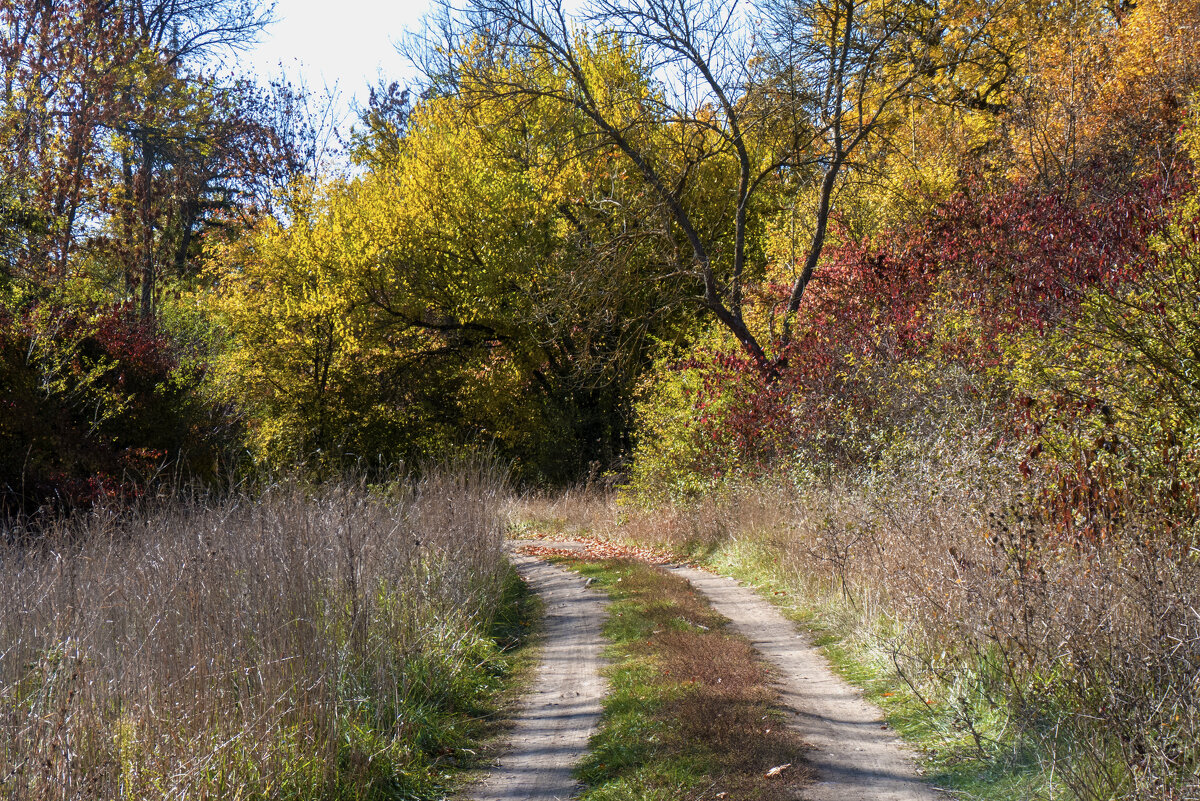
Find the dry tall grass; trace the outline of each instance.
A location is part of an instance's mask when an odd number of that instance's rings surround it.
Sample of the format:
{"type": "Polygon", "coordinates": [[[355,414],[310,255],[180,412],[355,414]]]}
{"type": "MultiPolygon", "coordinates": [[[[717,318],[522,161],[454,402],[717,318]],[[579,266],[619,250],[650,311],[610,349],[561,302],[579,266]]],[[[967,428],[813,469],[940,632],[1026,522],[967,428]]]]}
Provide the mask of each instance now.
{"type": "MultiPolygon", "coordinates": [[[[785,481],[743,489],[703,504],[659,531],[711,543],[730,538],[751,541],[760,557],[777,563],[777,571],[841,620],[836,624],[883,658],[984,757],[1015,735],[1037,741],[1060,783],[1080,799],[1200,799],[1200,565],[1194,557],[1155,546],[1155,537],[1133,538],[1120,543],[1068,542],[1025,510],[1015,487],[964,480],[974,469],[940,473],[926,469],[902,475],[868,476],[800,487],[785,481]]],[[[656,528],[644,521],[639,527],[642,537],[656,528]]]]}
{"type": "Polygon", "coordinates": [[[611,497],[527,500],[522,511],[528,518],[677,550],[726,552],[746,570],[789,582],[824,619],[884,670],[904,678],[928,704],[930,714],[967,755],[1003,759],[1015,742],[1036,743],[1057,786],[1082,799],[1200,799],[1200,554],[1147,524],[1130,525],[1122,542],[1071,541],[1027,511],[1021,483],[1004,472],[1003,461],[980,461],[980,449],[934,442],[901,469],[801,482],[782,477],[755,485],[734,486],[688,505],[642,510],[618,507],[611,497]]]}
{"type": "Polygon", "coordinates": [[[370,492],[353,482],[308,489],[298,485],[276,486],[257,497],[180,501],[130,519],[100,515],[48,532],[37,545],[8,545],[0,554],[0,793],[6,799],[374,798],[418,790],[431,779],[422,754],[443,744],[437,721],[468,702],[491,644],[485,635],[503,580],[500,516],[505,481],[494,469],[476,468],[430,473],[420,480],[370,492]]]}

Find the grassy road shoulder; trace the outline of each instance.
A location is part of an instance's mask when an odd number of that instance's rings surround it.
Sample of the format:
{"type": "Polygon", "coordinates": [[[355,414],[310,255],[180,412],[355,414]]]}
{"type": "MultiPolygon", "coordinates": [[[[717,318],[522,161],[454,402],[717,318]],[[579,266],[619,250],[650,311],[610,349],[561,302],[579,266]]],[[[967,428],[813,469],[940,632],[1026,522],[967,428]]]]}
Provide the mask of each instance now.
{"type": "Polygon", "coordinates": [[[968,682],[956,687],[925,686],[914,677],[906,678],[896,639],[902,636],[881,611],[871,613],[863,599],[852,599],[829,588],[823,591],[804,584],[799,576],[787,574],[769,547],[752,541],[732,540],[718,546],[687,551],[688,558],[749,585],[808,633],[839,675],[862,690],[867,700],[881,708],[888,724],[919,752],[923,770],[933,784],[963,797],[985,801],[1054,798],[1035,749],[1005,736],[1006,721],[995,716],[988,706],[973,696],[968,682]]]}
{"type": "Polygon", "coordinates": [[[505,578],[505,586],[488,637],[494,648],[488,659],[477,665],[478,677],[473,702],[462,710],[456,720],[447,721],[449,731],[458,730],[458,736],[438,751],[443,766],[437,781],[431,784],[430,798],[444,798],[447,790],[467,788],[490,767],[507,746],[507,738],[537,665],[539,650],[539,623],[544,613],[542,601],[510,566],[505,578]]]}

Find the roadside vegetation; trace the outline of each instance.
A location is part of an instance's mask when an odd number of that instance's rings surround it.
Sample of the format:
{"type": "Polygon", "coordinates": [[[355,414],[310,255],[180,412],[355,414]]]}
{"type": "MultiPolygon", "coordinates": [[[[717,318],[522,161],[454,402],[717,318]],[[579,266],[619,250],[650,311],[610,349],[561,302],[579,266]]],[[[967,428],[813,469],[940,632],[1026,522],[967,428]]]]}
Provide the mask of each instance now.
{"type": "Polygon", "coordinates": [[[506,483],[493,468],[459,468],[376,486],[355,482],[276,485],[254,494],[183,498],[151,504],[146,511],[92,515],[37,531],[35,540],[23,542],[21,529],[8,529],[0,566],[0,795],[15,801],[129,798],[382,799],[443,797],[459,768],[469,764],[500,698],[525,614],[520,583],[502,558],[499,511],[506,483]]]}
{"type": "MultiPolygon", "coordinates": [[[[726,485],[702,499],[640,510],[625,497],[595,489],[525,499],[519,513],[531,528],[559,536],[595,537],[674,553],[747,581],[809,630],[838,670],[883,708],[891,726],[920,749],[925,771],[935,784],[977,799],[1128,798],[1189,798],[1197,792],[1197,652],[1200,647],[1200,623],[1195,616],[1200,569],[1197,559],[1154,552],[1148,543],[1064,543],[1059,535],[1013,496],[993,494],[1001,485],[986,464],[970,463],[962,452],[954,463],[910,463],[904,472],[858,473],[852,480],[794,483],[776,479],[726,485]]],[[[1019,474],[1006,487],[1017,493],[1019,474]]]]}

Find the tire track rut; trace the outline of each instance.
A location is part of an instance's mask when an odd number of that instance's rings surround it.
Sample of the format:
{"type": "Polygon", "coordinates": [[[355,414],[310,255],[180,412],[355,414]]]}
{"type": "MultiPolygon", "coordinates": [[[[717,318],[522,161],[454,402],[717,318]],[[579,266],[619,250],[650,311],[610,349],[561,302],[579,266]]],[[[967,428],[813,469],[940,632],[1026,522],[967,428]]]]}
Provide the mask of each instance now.
{"type": "Polygon", "coordinates": [[[802,796],[810,801],[934,801],[943,797],[919,777],[912,759],[895,734],[884,726],[879,709],[863,700],[859,692],[833,673],[815,647],[772,605],[733,579],[686,567],[671,566],[671,572],[686,579],[706,597],[715,610],[730,620],[735,631],[745,636],[777,671],[778,686],[786,706],[792,710],[794,723],[803,738],[814,747],[805,755],[818,776],[815,783],[804,790],[802,796]]]}
{"type": "Polygon", "coordinates": [[[571,772],[587,750],[588,742],[598,723],[606,685],[599,673],[605,643],[600,632],[608,600],[577,574],[532,557],[510,553],[511,562],[544,602],[539,665],[510,736],[511,747],[499,760],[497,766],[468,791],[469,797],[481,801],[554,801],[571,798],[580,789],[571,772]]]}

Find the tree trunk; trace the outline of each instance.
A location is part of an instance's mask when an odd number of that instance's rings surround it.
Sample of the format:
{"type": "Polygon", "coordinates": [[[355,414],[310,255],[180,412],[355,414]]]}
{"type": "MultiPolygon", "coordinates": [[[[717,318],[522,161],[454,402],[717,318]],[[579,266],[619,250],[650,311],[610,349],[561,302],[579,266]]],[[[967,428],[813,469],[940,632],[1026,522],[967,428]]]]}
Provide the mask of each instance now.
{"type": "Polygon", "coordinates": [[[141,284],[140,315],[142,320],[150,320],[154,313],[154,299],[156,272],[154,254],[153,216],[152,209],[152,186],[154,153],[151,145],[143,138],[143,156],[140,179],[141,233],[141,263],[142,267],[141,284]]]}

